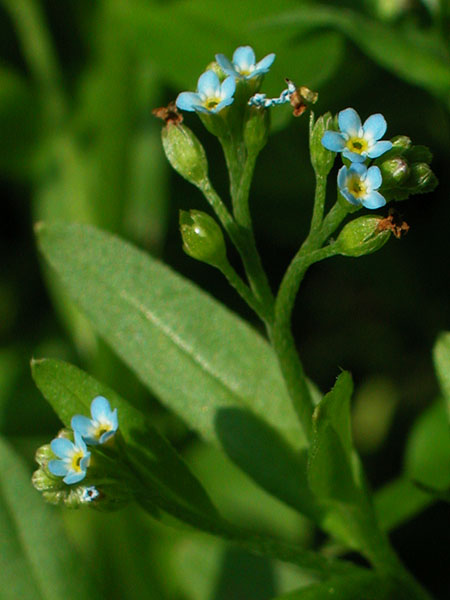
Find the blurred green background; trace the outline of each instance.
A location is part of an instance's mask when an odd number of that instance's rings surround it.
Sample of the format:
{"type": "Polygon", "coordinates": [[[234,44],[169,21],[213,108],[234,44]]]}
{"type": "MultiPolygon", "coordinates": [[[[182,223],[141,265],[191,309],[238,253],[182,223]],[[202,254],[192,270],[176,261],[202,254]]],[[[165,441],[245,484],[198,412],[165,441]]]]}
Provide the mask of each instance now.
{"type": "MultiPolygon", "coordinates": [[[[142,408],[190,462],[225,513],[238,522],[316,547],[324,541],[305,521],[262,492],[215,451],[204,446],[178,419],[167,413],[99,339],[70,302],[38,256],[32,226],[39,220],[91,223],[127,238],[190,278],[260,328],[247,308],[215,270],[190,259],[182,253],[178,230],[178,209],[208,209],[199,192],[170,170],[160,146],[160,124],[150,111],[174,99],[179,91],[195,89],[197,78],[218,51],[230,56],[238,45],[251,44],[259,58],[274,50],[278,57],[262,88],[271,95],[279,95],[286,77],[319,92],[316,114],[353,106],[363,118],[380,111],[388,122],[388,137],[403,133],[434,151],[433,168],[441,183],[435,192],[397,205],[411,231],[401,241],[393,240],[375,255],[359,259],[336,258],[315,266],[306,279],[295,310],[294,328],[307,373],[324,391],[330,388],[341,367],[352,371],[357,389],[354,408],[355,437],[374,488],[381,486],[400,472],[408,429],[439,393],[431,362],[431,349],[439,331],[449,328],[449,271],[450,177],[447,163],[450,140],[450,8],[446,0],[225,1],[77,0],[0,0],[0,183],[5,209],[1,220],[0,323],[0,432],[14,448],[14,460],[27,462],[18,479],[24,491],[24,507],[15,509],[0,479],[1,525],[21,533],[15,565],[0,569],[0,580],[24,582],[31,569],[34,592],[0,586],[0,598],[54,598],[39,585],[38,563],[20,526],[20,511],[41,499],[27,484],[35,448],[53,437],[60,424],[30,380],[30,357],[57,357],[76,363],[142,408]]],[[[42,509],[43,536],[47,521],[62,520],[60,533],[92,574],[98,598],[139,598],[180,600],[229,599],[264,600],[309,582],[296,568],[253,557],[213,539],[161,526],[133,508],[118,514],[73,513],[42,509]]],[[[257,165],[251,200],[258,245],[274,288],[307,231],[312,207],[313,175],[308,156],[307,115],[295,120],[286,106],[273,115],[274,132],[257,165]]],[[[444,504],[436,504],[393,533],[393,542],[407,565],[437,597],[447,597],[443,563],[449,540],[443,537],[444,504]]],[[[227,191],[225,164],[217,143],[201,127],[196,115],[186,115],[185,122],[198,134],[207,149],[212,180],[225,198],[227,191]]]]}

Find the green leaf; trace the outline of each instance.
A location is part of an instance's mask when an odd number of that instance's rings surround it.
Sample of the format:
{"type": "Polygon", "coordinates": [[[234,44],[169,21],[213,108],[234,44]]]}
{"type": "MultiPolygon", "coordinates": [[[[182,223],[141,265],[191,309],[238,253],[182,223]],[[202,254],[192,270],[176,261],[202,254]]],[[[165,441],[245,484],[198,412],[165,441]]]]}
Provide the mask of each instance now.
{"type": "Polygon", "coordinates": [[[387,579],[382,579],[380,576],[370,571],[348,576],[331,578],[327,582],[315,584],[281,596],[277,596],[276,600],[324,600],[328,599],[333,600],[393,600],[408,600],[410,597],[409,592],[404,592],[387,579]]]}
{"type": "Polygon", "coordinates": [[[360,498],[353,469],[353,452],[351,436],[350,409],[350,403],[353,386],[350,374],[344,371],[338,378],[336,384],[330,392],[326,394],[316,408],[313,417],[313,426],[314,432],[313,441],[309,456],[308,475],[311,488],[319,498],[326,501],[330,500],[353,504],[360,498]]]}
{"type": "Polygon", "coordinates": [[[112,407],[118,409],[120,431],[127,444],[127,450],[136,467],[140,472],[151,493],[153,503],[176,517],[200,528],[209,530],[211,526],[209,520],[220,521],[220,517],[201,485],[191,473],[188,468],[169,443],[163,438],[146,421],[144,416],[122,399],[114,392],[74,366],[55,360],[39,360],[32,363],[33,378],[41,391],[66,426],[70,426],[71,417],[75,414],[90,414],[90,404],[94,397],[102,395],[109,399],[112,407]]]}
{"type": "Polygon", "coordinates": [[[439,337],[434,347],[433,354],[435,368],[438,379],[446,402],[448,419],[450,420],[450,332],[444,332],[439,337]]]}
{"type": "MultiPolygon", "coordinates": [[[[150,389],[206,439],[220,445],[241,466],[253,460],[251,476],[264,487],[268,476],[268,462],[252,451],[258,431],[273,441],[281,439],[279,451],[287,459],[292,453],[292,447],[297,449],[305,442],[286,391],[274,354],[266,341],[250,327],[209,296],[159,262],[118,239],[91,227],[75,225],[54,225],[39,227],[40,246],[50,263],[60,276],[67,290],[83,309],[97,330],[150,389]]],[[[296,471],[298,462],[272,464],[270,476],[276,478],[269,490],[298,508],[303,503],[290,493],[292,473],[296,471]]],[[[302,485],[307,486],[304,475],[302,485]]]]}
{"type": "Polygon", "coordinates": [[[437,401],[424,412],[415,423],[408,440],[405,455],[405,471],[409,479],[433,488],[444,489],[450,486],[450,429],[446,413],[446,408],[443,401],[437,401]]]}
{"type": "Polygon", "coordinates": [[[430,505],[433,501],[431,497],[414,485],[410,479],[403,476],[393,481],[388,483],[375,493],[374,498],[375,510],[377,515],[377,519],[381,529],[388,531],[396,528],[414,517],[430,505]]]}
{"type": "Polygon", "coordinates": [[[86,600],[99,597],[99,593],[94,582],[88,565],[83,562],[69,542],[62,525],[59,513],[56,509],[45,504],[40,496],[31,486],[29,469],[6,441],[0,438],[0,522],[5,524],[0,539],[3,584],[2,597],[14,599],[18,598],[50,600],[73,599],[86,600]]]}
{"type": "Polygon", "coordinates": [[[410,27],[402,29],[371,20],[355,11],[323,5],[310,5],[264,20],[261,25],[268,28],[283,28],[293,31],[303,31],[318,28],[332,28],[346,35],[376,62],[403,79],[419,86],[438,96],[448,105],[450,101],[450,66],[444,50],[437,42],[434,36],[410,27]]]}

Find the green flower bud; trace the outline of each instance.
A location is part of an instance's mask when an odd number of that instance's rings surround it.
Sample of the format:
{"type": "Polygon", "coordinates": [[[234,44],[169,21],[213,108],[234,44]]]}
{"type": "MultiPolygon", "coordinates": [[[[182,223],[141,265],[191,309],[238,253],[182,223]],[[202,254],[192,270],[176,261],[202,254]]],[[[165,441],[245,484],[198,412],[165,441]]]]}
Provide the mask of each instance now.
{"type": "Polygon", "coordinates": [[[225,242],[222,231],[214,219],[204,212],[195,210],[188,211],[180,211],[180,227],[183,243],[183,249],[187,254],[193,258],[220,268],[223,264],[227,263],[225,242]]]}
{"type": "Polygon", "coordinates": [[[268,139],[270,128],[270,113],[268,109],[252,106],[247,109],[246,119],[244,126],[244,142],[249,154],[257,155],[262,150],[266,144],[268,139]]]}
{"type": "Polygon", "coordinates": [[[383,178],[382,188],[395,187],[402,184],[408,177],[410,173],[409,163],[399,155],[388,159],[378,164],[383,178]]]}
{"type": "Polygon", "coordinates": [[[379,226],[383,218],[376,215],[371,215],[358,218],[345,225],[338,237],[336,242],[339,253],[345,256],[358,257],[372,253],[380,249],[388,240],[391,234],[390,230],[382,230],[379,226]]]}
{"type": "Polygon", "coordinates": [[[168,123],[162,130],[162,141],[165,153],[172,167],[184,178],[195,185],[200,186],[207,178],[208,165],[206,155],[203,147],[198,139],[190,129],[184,125],[168,123]]]}
{"type": "Polygon", "coordinates": [[[221,83],[227,76],[227,75],[216,61],[213,61],[207,65],[204,71],[211,70],[217,75],[221,83]]]}
{"type": "Polygon", "coordinates": [[[32,476],[32,484],[36,490],[40,491],[55,490],[60,490],[62,486],[61,483],[61,478],[54,476],[50,473],[44,468],[40,468],[35,471],[32,476]]]}
{"type": "Polygon", "coordinates": [[[45,444],[37,449],[35,456],[35,461],[42,467],[46,467],[49,460],[57,458],[51,449],[50,444],[45,444]]]}
{"type": "Polygon", "coordinates": [[[390,140],[393,146],[393,149],[404,150],[406,150],[410,148],[412,144],[412,141],[408,136],[404,135],[400,135],[396,136],[390,140]]]}
{"type": "Polygon", "coordinates": [[[411,167],[410,175],[405,185],[411,190],[411,193],[427,193],[433,191],[436,187],[438,183],[437,177],[434,174],[430,167],[427,163],[414,163],[411,167]]]}
{"type": "Polygon", "coordinates": [[[62,504],[66,495],[66,491],[43,491],[42,495],[45,501],[51,504],[56,505],[62,504]]]}
{"type": "Polygon", "coordinates": [[[325,177],[328,175],[335,161],[336,153],[333,152],[325,148],[322,143],[323,134],[328,130],[335,130],[332,114],[328,112],[318,118],[315,123],[313,113],[311,113],[310,124],[310,146],[311,162],[316,173],[325,177]]]}

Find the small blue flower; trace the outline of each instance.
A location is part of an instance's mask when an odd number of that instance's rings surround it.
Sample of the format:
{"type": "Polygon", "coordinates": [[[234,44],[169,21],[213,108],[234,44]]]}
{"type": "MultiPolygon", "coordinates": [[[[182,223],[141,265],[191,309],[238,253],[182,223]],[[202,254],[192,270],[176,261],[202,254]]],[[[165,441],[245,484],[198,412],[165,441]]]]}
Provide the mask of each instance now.
{"type": "Polygon", "coordinates": [[[341,132],[327,131],[322,138],[322,144],[329,150],[336,152],[342,152],[343,156],[353,162],[364,162],[366,158],[377,158],[392,148],[392,143],[389,141],[379,141],[386,131],[387,125],[384,117],[380,114],[372,114],[361,126],[361,121],[357,112],[353,108],[348,108],[338,113],[338,121],[341,132]]]}
{"type": "Polygon", "coordinates": [[[92,419],[81,415],[76,415],[72,417],[71,424],[73,430],[81,435],[88,444],[103,444],[114,435],[118,428],[118,420],[117,409],[112,410],[107,399],[102,396],[98,396],[91,402],[91,413],[92,419]]]}
{"type": "Polygon", "coordinates": [[[176,100],[176,106],[181,110],[202,112],[203,113],[217,113],[234,101],[233,97],[236,85],[234,77],[228,77],[221,83],[216,73],[212,70],[208,70],[200,76],[197,86],[197,92],[183,92],[179,94],[176,100]]]}
{"type": "Polygon", "coordinates": [[[58,456],[61,460],[50,460],[48,464],[48,469],[53,475],[60,476],[64,476],[63,481],[67,484],[72,484],[77,483],[85,477],[91,454],[87,449],[86,445],[79,433],[75,430],[74,435],[74,443],[66,438],[57,438],[53,440],[50,445],[54,454],[58,456]]]}
{"type": "Polygon", "coordinates": [[[234,53],[232,62],[222,54],[216,54],[216,61],[225,73],[239,79],[249,79],[260,76],[268,72],[276,57],[274,53],[269,54],[257,63],[254,51],[250,46],[241,46],[236,49],[234,53]]]}
{"type": "Polygon", "coordinates": [[[98,498],[100,497],[100,493],[95,486],[88,486],[90,487],[85,487],[82,489],[81,496],[81,502],[85,503],[89,503],[94,501],[98,498]]]}
{"type": "Polygon", "coordinates": [[[354,205],[361,205],[369,209],[376,209],[386,204],[385,198],[376,190],[382,185],[382,176],[379,168],[375,166],[368,168],[364,165],[360,163],[353,163],[348,169],[345,165],[338,171],[338,186],[341,193],[347,201],[354,205]]]}

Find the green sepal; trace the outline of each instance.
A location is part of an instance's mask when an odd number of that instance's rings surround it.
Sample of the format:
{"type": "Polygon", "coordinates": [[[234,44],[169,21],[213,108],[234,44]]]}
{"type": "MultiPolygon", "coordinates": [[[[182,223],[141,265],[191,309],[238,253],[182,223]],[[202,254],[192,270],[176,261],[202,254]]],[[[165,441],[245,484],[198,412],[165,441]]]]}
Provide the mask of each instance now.
{"type": "Polygon", "coordinates": [[[174,169],[189,182],[197,186],[201,186],[208,176],[208,167],[207,158],[203,146],[195,135],[189,128],[182,124],[178,124],[168,123],[162,130],[162,143],[167,158],[174,169]]]}
{"type": "Polygon", "coordinates": [[[373,253],[382,248],[391,236],[391,232],[387,230],[382,231],[379,227],[382,217],[377,215],[370,215],[357,218],[345,225],[338,237],[335,243],[339,253],[345,256],[352,257],[358,257],[373,253]]]}
{"type": "Polygon", "coordinates": [[[309,140],[311,160],[314,170],[318,175],[327,176],[332,168],[336,157],[336,153],[325,148],[322,143],[323,134],[327,131],[336,131],[335,120],[329,111],[321,116],[314,122],[314,115],[311,111],[310,120],[310,136],[309,140]]]}
{"type": "Polygon", "coordinates": [[[226,249],[224,237],[221,228],[213,218],[205,212],[196,210],[185,211],[181,210],[179,217],[180,230],[183,242],[183,250],[190,256],[195,259],[220,268],[228,263],[226,255],[226,249]]]}

